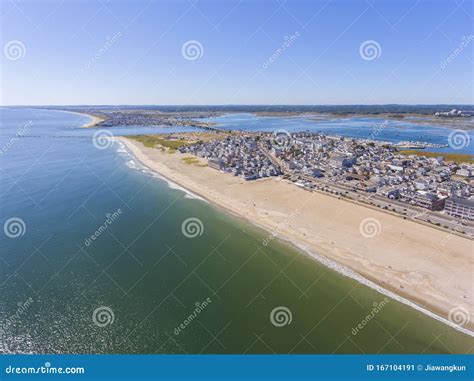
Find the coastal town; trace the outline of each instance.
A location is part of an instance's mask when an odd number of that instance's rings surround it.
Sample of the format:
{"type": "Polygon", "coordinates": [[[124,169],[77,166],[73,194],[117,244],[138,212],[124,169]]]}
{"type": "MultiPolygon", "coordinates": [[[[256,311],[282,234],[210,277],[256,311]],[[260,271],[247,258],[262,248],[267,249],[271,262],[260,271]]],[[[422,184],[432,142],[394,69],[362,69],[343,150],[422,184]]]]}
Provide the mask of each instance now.
{"type": "Polygon", "coordinates": [[[214,124],[203,120],[218,115],[216,112],[200,111],[191,111],[169,112],[152,109],[131,108],[125,106],[123,107],[83,108],[66,107],[64,110],[68,111],[85,113],[96,119],[95,124],[86,127],[99,127],[134,126],[175,127],[186,126],[201,128],[202,129],[213,130],[214,124]]]}
{"type": "Polygon", "coordinates": [[[179,151],[207,159],[210,167],[222,171],[249,181],[272,176],[279,176],[309,191],[320,191],[337,197],[364,203],[409,218],[418,220],[471,236],[474,232],[472,222],[474,218],[474,194],[470,181],[474,175],[474,167],[471,162],[459,163],[447,160],[442,155],[433,157],[407,153],[400,153],[396,146],[373,140],[357,139],[306,132],[290,133],[283,131],[277,131],[273,133],[244,133],[228,135],[224,138],[180,146],[179,151]]]}
{"type": "Polygon", "coordinates": [[[466,117],[468,118],[474,116],[474,112],[467,110],[469,111],[453,109],[452,110],[445,112],[436,112],[435,115],[436,117],[453,118],[462,117],[466,117]]]}
{"type": "Polygon", "coordinates": [[[0,181],[1,185],[0,296],[0,381],[42,375],[57,379],[104,380],[306,381],[312,380],[389,381],[474,381],[474,185],[473,0],[265,0],[65,0],[0,0],[2,59],[0,113],[0,181]]]}

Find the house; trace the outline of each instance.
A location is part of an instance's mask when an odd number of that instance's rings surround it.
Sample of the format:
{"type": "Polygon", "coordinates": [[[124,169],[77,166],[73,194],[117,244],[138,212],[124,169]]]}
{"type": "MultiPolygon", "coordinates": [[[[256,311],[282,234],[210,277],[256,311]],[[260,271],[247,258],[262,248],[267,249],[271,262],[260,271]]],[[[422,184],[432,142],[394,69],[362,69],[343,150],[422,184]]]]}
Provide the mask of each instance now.
{"type": "Polygon", "coordinates": [[[465,219],[474,220],[474,202],[473,200],[455,197],[451,197],[446,199],[445,206],[445,210],[446,214],[451,215],[449,216],[465,219]]]}
{"type": "Polygon", "coordinates": [[[414,198],[415,204],[422,207],[432,210],[437,211],[443,210],[445,202],[445,199],[439,199],[436,194],[434,194],[429,192],[423,193],[419,193],[417,192],[414,198]]]}
{"type": "Polygon", "coordinates": [[[348,168],[355,164],[356,159],[349,158],[342,156],[336,156],[329,159],[329,165],[335,168],[348,168]]]}

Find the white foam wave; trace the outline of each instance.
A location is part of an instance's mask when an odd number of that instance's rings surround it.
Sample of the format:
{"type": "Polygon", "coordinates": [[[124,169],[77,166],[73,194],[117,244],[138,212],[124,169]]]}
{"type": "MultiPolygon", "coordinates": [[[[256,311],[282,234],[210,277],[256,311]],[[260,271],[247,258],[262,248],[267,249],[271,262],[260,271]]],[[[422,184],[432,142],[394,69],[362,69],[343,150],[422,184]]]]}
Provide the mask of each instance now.
{"type": "Polygon", "coordinates": [[[197,199],[206,202],[208,201],[206,200],[192,192],[181,186],[177,184],[165,177],[164,177],[158,173],[152,171],[154,177],[155,177],[167,182],[169,188],[181,191],[185,193],[184,197],[190,199],[197,199]]]}
{"type": "Polygon", "coordinates": [[[166,182],[169,188],[181,191],[185,193],[184,198],[190,199],[194,199],[206,202],[207,203],[208,201],[194,193],[179,185],[170,180],[151,169],[138,160],[137,160],[135,155],[126,147],[124,143],[120,142],[120,145],[116,152],[126,156],[130,159],[126,163],[127,167],[132,169],[137,170],[145,174],[161,180],[166,182]]]}
{"type": "Polygon", "coordinates": [[[120,147],[117,149],[117,153],[121,154],[125,154],[127,153],[125,149],[122,147],[120,147]]]}
{"type": "Polygon", "coordinates": [[[130,156],[129,152],[127,150],[125,145],[122,141],[118,140],[115,141],[117,149],[116,152],[120,154],[122,155],[120,156],[126,156],[124,155],[130,156]]]}
{"type": "MultiPolygon", "coordinates": [[[[449,320],[438,315],[415,303],[391,291],[380,286],[364,277],[348,267],[330,259],[322,255],[318,254],[299,243],[285,238],[278,235],[278,238],[288,242],[294,245],[308,255],[315,259],[323,265],[343,275],[353,279],[362,284],[392,299],[411,307],[420,312],[457,330],[474,338],[474,332],[461,326],[457,325],[449,320]]],[[[198,199],[207,202],[208,201],[194,194],[186,189],[155,172],[151,170],[143,164],[138,165],[133,159],[127,162],[127,166],[134,169],[139,169],[155,177],[165,181],[171,189],[175,189],[185,192],[185,198],[198,199]]],[[[131,157],[135,158],[132,152],[124,146],[127,152],[131,157]]],[[[265,227],[261,226],[258,223],[252,222],[256,225],[266,230],[265,227]]]]}
{"type": "Polygon", "coordinates": [[[426,315],[451,327],[459,331],[472,337],[474,337],[474,332],[468,329],[456,324],[449,320],[440,316],[417,304],[389,290],[384,288],[373,282],[367,279],[353,270],[342,264],[336,262],[326,257],[316,253],[299,243],[280,237],[279,238],[288,242],[289,242],[325,266],[347,277],[351,278],[364,285],[390,298],[406,305],[426,315]]]}

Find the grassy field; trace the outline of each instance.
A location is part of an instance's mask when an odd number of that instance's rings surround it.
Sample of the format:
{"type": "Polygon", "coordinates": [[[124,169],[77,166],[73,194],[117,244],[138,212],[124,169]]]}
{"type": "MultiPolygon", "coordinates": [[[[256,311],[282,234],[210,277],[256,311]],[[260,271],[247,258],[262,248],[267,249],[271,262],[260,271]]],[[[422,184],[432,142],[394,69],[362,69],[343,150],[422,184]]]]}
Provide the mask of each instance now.
{"type": "Polygon", "coordinates": [[[194,157],[188,157],[180,159],[186,164],[189,165],[194,165],[200,167],[205,167],[208,165],[206,164],[201,164],[201,161],[198,159],[194,157]]]}
{"type": "Polygon", "coordinates": [[[189,143],[187,140],[181,140],[167,139],[160,135],[132,135],[126,137],[136,140],[142,143],[144,146],[152,148],[156,147],[158,145],[165,148],[175,151],[176,149],[189,143]]]}
{"type": "Polygon", "coordinates": [[[180,159],[186,164],[190,165],[199,163],[199,160],[193,157],[189,157],[185,158],[180,159]]]}
{"type": "Polygon", "coordinates": [[[402,150],[398,153],[405,155],[413,155],[429,157],[437,157],[441,156],[447,161],[453,161],[459,163],[466,162],[470,162],[470,163],[474,162],[474,158],[472,155],[466,154],[445,153],[431,152],[424,151],[418,150],[402,150]]]}

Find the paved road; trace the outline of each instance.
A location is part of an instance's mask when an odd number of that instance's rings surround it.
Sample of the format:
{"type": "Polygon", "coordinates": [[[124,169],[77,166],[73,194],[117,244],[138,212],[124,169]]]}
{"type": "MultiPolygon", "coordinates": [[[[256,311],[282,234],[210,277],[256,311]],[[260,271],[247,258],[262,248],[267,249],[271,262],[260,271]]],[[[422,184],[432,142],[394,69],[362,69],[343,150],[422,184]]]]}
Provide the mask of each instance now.
{"type": "Polygon", "coordinates": [[[474,237],[474,223],[467,221],[460,221],[449,216],[445,215],[395,200],[388,199],[385,197],[372,193],[358,192],[353,190],[353,187],[337,184],[327,179],[318,179],[310,176],[294,173],[287,168],[286,163],[274,156],[269,150],[264,147],[263,143],[258,143],[260,149],[275,166],[279,167],[283,174],[291,176],[295,176],[310,182],[315,185],[317,191],[332,195],[338,197],[343,197],[354,201],[373,206],[399,214],[402,217],[416,221],[421,221],[458,232],[464,232],[471,237],[474,237]]]}

